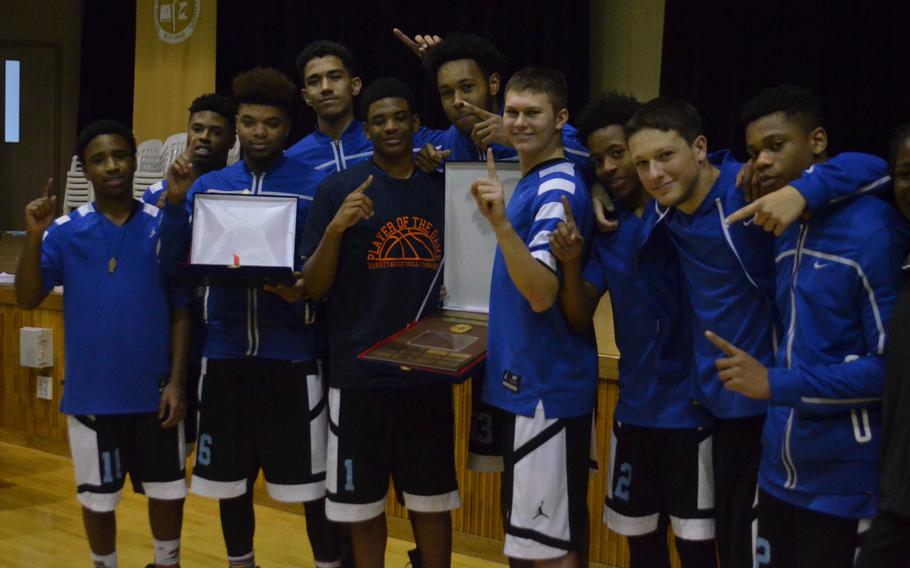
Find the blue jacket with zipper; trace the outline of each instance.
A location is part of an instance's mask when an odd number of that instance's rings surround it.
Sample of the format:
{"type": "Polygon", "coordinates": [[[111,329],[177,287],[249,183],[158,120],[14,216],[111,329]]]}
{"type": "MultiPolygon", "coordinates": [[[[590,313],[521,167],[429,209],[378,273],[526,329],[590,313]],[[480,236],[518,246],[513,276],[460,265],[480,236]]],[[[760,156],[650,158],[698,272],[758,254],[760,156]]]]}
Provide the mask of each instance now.
{"type": "MultiPolygon", "coordinates": [[[[206,331],[203,355],[210,359],[254,357],[279,360],[308,361],[318,357],[317,326],[313,325],[313,310],[309,302],[304,301],[291,305],[277,295],[255,288],[208,287],[204,292],[203,308],[206,331]]],[[[201,176],[189,190],[185,204],[165,206],[160,232],[160,256],[162,265],[173,270],[178,262],[186,258],[191,230],[193,199],[196,194],[209,192],[296,197],[298,206],[296,222],[295,269],[302,268],[299,253],[300,240],[318,183],[317,175],[312,168],[282,156],[265,172],[257,174],[248,169],[244,161],[201,176]]]]}
{"type": "Polygon", "coordinates": [[[781,500],[825,513],[851,518],[871,517],[874,513],[878,478],[877,465],[883,388],[885,332],[902,279],[901,264],[910,243],[910,230],[897,211],[884,200],[863,196],[822,210],[788,228],[776,243],[777,282],[775,298],[782,313],[785,331],[776,355],[776,367],[769,370],[771,400],[763,434],[763,453],[760,471],[760,486],[781,500]]]}
{"type": "MultiPolygon", "coordinates": [[[[665,225],[679,253],[686,286],[694,312],[693,340],[695,344],[697,377],[693,395],[718,418],[738,418],[761,415],[766,409],[766,402],[753,400],[725,389],[717,374],[715,362],[723,353],[705,338],[704,331],[711,330],[747,352],[768,367],[773,366],[779,333],[779,317],[774,301],[775,287],[774,236],[748,221],[728,225],[723,221],[726,217],[748,204],[742,192],[735,184],[736,176],[742,165],[726,150],[710,154],[708,160],[720,170],[720,175],[697,210],[690,215],[674,209],[663,210],[656,202],[657,222],[665,225]]],[[[885,163],[878,158],[863,154],[843,153],[825,163],[815,165],[790,184],[800,191],[811,209],[824,209],[829,203],[881,187],[885,163]]]]}
{"type": "Polygon", "coordinates": [[[285,155],[311,168],[317,172],[317,186],[324,179],[330,175],[346,169],[355,164],[372,158],[373,150],[372,143],[365,137],[363,121],[353,120],[344,131],[337,142],[323,133],[318,128],[285,151],[285,155]]]}

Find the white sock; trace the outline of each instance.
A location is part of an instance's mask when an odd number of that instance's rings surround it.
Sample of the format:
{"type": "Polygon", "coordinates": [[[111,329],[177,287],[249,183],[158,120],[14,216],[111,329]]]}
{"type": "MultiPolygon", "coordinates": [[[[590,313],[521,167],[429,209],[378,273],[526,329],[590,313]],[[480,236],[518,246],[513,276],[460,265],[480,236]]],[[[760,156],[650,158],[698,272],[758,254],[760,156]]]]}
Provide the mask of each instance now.
{"type": "Polygon", "coordinates": [[[177,567],[180,563],[180,539],[165,541],[160,541],[153,538],[154,549],[156,566],[161,567],[177,567]]]}
{"type": "Polygon", "coordinates": [[[115,551],[107,555],[99,555],[92,552],[91,555],[94,568],[117,568],[117,552],[115,551]]]}
{"type": "Polygon", "coordinates": [[[228,556],[229,567],[240,567],[255,566],[254,554],[252,550],[248,553],[240,556],[228,556]]]}
{"type": "Polygon", "coordinates": [[[314,564],[315,568],[341,568],[341,559],[335,561],[329,562],[323,562],[315,560],[314,564]]]}

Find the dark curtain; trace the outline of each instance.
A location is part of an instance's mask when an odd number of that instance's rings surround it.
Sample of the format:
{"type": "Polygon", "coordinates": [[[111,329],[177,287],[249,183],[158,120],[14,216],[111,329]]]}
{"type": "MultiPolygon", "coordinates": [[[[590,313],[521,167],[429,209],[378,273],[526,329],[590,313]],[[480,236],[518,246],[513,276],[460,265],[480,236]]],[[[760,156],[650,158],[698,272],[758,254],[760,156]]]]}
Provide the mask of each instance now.
{"type": "MultiPolygon", "coordinates": [[[[439,128],[448,126],[432,86],[416,59],[391,33],[394,26],[410,34],[429,33],[444,35],[452,31],[473,32],[492,40],[507,58],[506,75],[524,66],[539,65],[561,69],[566,75],[570,88],[570,111],[577,113],[586,99],[589,86],[589,0],[566,0],[542,10],[539,3],[510,0],[506,1],[470,0],[455,3],[408,0],[392,1],[335,0],[328,2],[305,2],[298,0],[267,0],[254,2],[218,2],[217,65],[216,81],[219,92],[230,93],[230,80],[238,73],[258,65],[273,66],[286,72],[299,84],[295,63],[296,56],[306,44],[317,39],[340,41],[353,51],[360,65],[360,76],[366,81],[385,75],[397,76],[413,87],[424,124],[439,128]]],[[[300,99],[294,114],[293,141],[310,132],[315,124],[315,116],[300,99]]]]}
{"type": "Polygon", "coordinates": [[[132,126],[135,47],[135,34],[136,8],[134,0],[85,0],[83,5],[80,91],[79,96],[78,131],[96,119],[113,119],[132,126]]]}
{"type": "Polygon", "coordinates": [[[701,110],[710,149],[731,148],[741,160],[744,156],[743,128],[739,119],[743,105],[763,87],[787,83],[811,88],[821,100],[832,152],[846,151],[868,151],[885,157],[892,130],[910,117],[906,103],[910,94],[910,75],[903,63],[908,47],[906,27],[910,19],[910,3],[849,0],[764,0],[760,2],[733,2],[721,0],[666,0],[661,87],[661,94],[686,98],[701,110]]]}

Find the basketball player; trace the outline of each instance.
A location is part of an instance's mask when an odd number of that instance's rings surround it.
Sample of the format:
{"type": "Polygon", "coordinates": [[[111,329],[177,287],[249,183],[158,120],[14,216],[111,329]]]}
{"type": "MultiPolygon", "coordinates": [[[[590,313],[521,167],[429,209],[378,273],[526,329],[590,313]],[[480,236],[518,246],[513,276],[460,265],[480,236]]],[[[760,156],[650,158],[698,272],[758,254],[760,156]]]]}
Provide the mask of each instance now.
{"type": "Polygon", "coordinates": [[[330,175],[370,158],[374,149],[364,134],[363,123],[354,117],[354,98],[361,92],[362,82],[357,73],[357,63],[351,51],[342,44],[324,40],[311,42],[298,56],[296,63],[302,87],[300,92],[306,104],[316,112],[317,122],[314,131],[300,140],[287,150],[286,155],[316,170],[320,181],[330,175]]]}
{"type": "Polygon", "coordinates": [[[365,132],[373,147],[373,157],[325,180],[319,189],[305,231],[303,247],[306,295],[327,300],[331,381],[329,397],[330,419],[327,483],[327,515],[334,521],[350,524],[356,566],[360,568],[383,567],[386,544],[385,507],[390,475],[409,515],[423,568],[443,568],[451,564],[451,511],[461,505],[454,467],[454,430],[451,386],[395,367],[371,364],[358,360],[357,354],[399,330],[423,313],[432,312],[438,301],[444,227],[444,189],[441,177],[417,170],[413,156],[413,137],[419,126],[410,89],[398,79],[386,78],[375,80],[360,96],[365,132]]]}
{"type": "MultiPolygon", "coordinates": [[[[884,350],[885,332],[899,287],[901,263],[907,253],[910,228],[888,202],[866,195],[820,209],[786,229],[774,243],[777,268],[776,299],[788,331],[777,350],[774,365],[764,365],[717,334],[708,332],[708,337],[725,355],[715,363],[725,389],[770,403],[763,433],[763,448],[759,477],[756,566],[790,567],[807,566],[852,567],[861,536],[875,512],[881,401],[885,375],[884,350]]],[[[763,190],[775,191],[827,160],[827,138],[818,101],[807,89],[784,85],[763,90],[743,109],[747,148],[763,190]]],[[[841,155],[839,162],[864,160],[880,169],[879,186],[887,181],[884,161],[873,156],[841,155]]]]}
{"type": "MultiPolygon", "coordinates": [[[[318,346],[312,308],[303,298],[303,282],[291,286],[236,288],[208,287],[203,301],[207,316],[199,406],[199,435],[191,489],[197,494],[219,499],[222,527],[230,566],[254,567],[255,561],[253,547],[254,523],[252,486],[261,468],[269,495],[280,502],[305,503],[306,525],[317,567],[326,568],[340,566],[337,526],[324,519],[326,429],[325,390],[318,363],[318,346]]],[[[283,149],[289,129],[288,109],[297,92],[289,77],[272,68],[257,68],[236,76],[231,86],[238,108],[236,128],[244,160],[194,180],[188,161],[178,157],[169,172],[167,198],[162,227],[162,258],[171,266],[185,249],[195,195],[210,192],[297,197],[297,234],[301,235],[315,189],[313,170],[284,156],[283,149]]]]}
{"type": "Polygon", "coordinates": [[[68,432],[85,528],[94,568],[117,568],[115,511],[127,473],[136,492],[146,494],[155,553],[155,568],[178,568],[183,503],[186,494],[184,441],[182,422],[185,411],[185,373],[188,326],[187,310],[159,269],[156,251],[160,215],[158,208],[133,199],[132,191],[136,146],[132,132],[115,121],[99,121],[90,124],[78,135],[75,153],[95,191],[95,201],[54,220],[56,203],[49,180],[45,196],[30,203],[26,209],[27,235],[19,262],[15,286],[18,303],[29,310],[38,306],[56,285],[66,286],[64,309],[66,376],[61,411],[67,415],[68,432]]]}
{"type": "MultiPolygon", "coordinates": [[[[453,33],[443,39],[438,36],[416,36],[413,40],[396,28],[395,36],[425,63],[430,76],[437,87],[443,109],[451,124],[447,130],[422,130],[415,145],[421,149],[417,159],[420,167],[426,171],[438,168],[448,159],[459,161],[484,161],[487,147],[493,147],[495,160],[518,161],[516,149],[511,148],[503,127],[503,119],[499,96],[505,64],[504,58],[492,42],[474,34],[453,33]]],[[[589,182],[594,178],[588,160],[588,152],[578,137],[575,128],[568,124],[562,128],[563,151],[589,182]]]]}
{"type": "MultiPolygon", "coordinates": [[[[228,153],[235,141],[235,130],[236,106],[230,97],[216,94],[204,94],[194,100],[189,109],[187,147],[184,158],[192,164],[192,179],[208,172],[224,168],[227,164],[228,153]]],[[[204,334],[203,308],[199,289],[193,289],[192,294],[193,300],[190,306],[191,326],[187,373],[187,414],[184,420],[186,441],[190,453],[196,441],[196,424],[198,405],[198,380],[201,373],[202,349],[204,334]]],[[[167,183],[165,178],[148,187],[142,196],[143,202],[163,208],[167,183]]]]}
{"type": "MultiPolygon", "coordinates": [[[[186,159],[193,164],[192,174],[196,177],[206,173],[226,167],[229,152],[236,140],[235,133],[236,106],[230,97],[217,94],[204,94],[193,100],[189,108],[186,159]]],[[[154,205],[164,206],[162,198],[166,189],[166,178],[146,188],[142,198],[145,202],[154,205]]]]}
{"type": "Polygon", "coordinates": [[[627,536],[632,568],[670,567],[665,525],[670,521],[683,567],[713,568],[717,565],[714,538],[713,481],[710,458],[711,417],[690,398],[695,371],[691,337],[691,311],[679,273],[679,260],[664,231],[647,232],[656,213],[640,181],[626,143],[624,126],[640,105],[634,98],[611,91],[589,103],[579,116],[579,131],[585,138],[599,182],[616,198],[615,216],[619,222],[616,231],[594,233],[591,256],[584,262],[584,241],[569,208],[565,208],[566,218],[550,236],[551,249],[559,261],[564,277],[560,292],[560,301],[571,327],[579,333],[591,328],[593,314],[604,292],[609,288],[617,344],[622,355],[619,365],[619,398],[614,415],[604,518],[612,531],[627,536]]]}
{"type": "Polygon", "coordinates": [[[736,183],[741,167],[726,150],[708,155],[699,112],[687,101],[659,97],[640,108],[625,127],[628,143],[642,184],[656,202],[655,230],[666,229],[680,257],[687,293],[693,308],[693,334],[697,370],[696,397],[715,418],[712,451],[715,487],[716,536],[720,565],[747,568],[753,565],[752,521],[759,462],[761,455],[761,433],[767,403],[728,389],[717,378],[716,360],[722,352],[704,336],[710,329],[752,355],[765,366],[772,365],[777,334],[774,295],[775,266],[773,233],[782,231],[785,225],[779,218],[796,219],[807,205],[818,207],[830,199],[856,192],[857,188],[880,177],[875,164],[863,159],[819,164],[803,173],[801,177],[748,205],[736,183]],[[785,201],[786,215],[770,215],[761,208],[785,201]]]}
{"type": "MultiPolygon", "coordinates": [[[[905,261],[903,265],[903,282],[895,304],[888,333],[886,349],[886,379],[883,399],[879,495],[878,512],[862,542],[861,552],[856,564],[857,568],[901,568],[910,554],[910,495],[905,481],[910,468],[908,436],[910,427],[907,380],[907,349],[908,301],[910,297],[910,287],[907,283],[909,264],[905,261]]],[[[910,122],[898,128],[891,140],[890,164],[895,200],[905,218],[910,219],[910,122]]]]}
{"type": "Polygon", "coordinates": [[[498,244],[491,283],[488,356],[484,400],[505,412],[502,496],[506,525],[505,553],[514,563],[544,566],[577,566],[586,564],[587,539],[587,488],[592,412],[596,396],[597,360],[592,333],[578,334],[569,330],[557,300],[561,277],[556,260],[549,248],[549,235],[565,217],[560,199],[566,197],[579,223],[582,235],[589,238],[592,225],[590,197],[584,180],[562,149],[562,131],[568,119],[565,78],[558,72],[529,67],[513,75],[505,89],[504,128],[509,141],[518,153],[522,176],[506,208],[502,186],[496,175],[493,149],[487,148],[488,177],[476,181],[470,188],[479,209],[495,232],[498,244]]]}

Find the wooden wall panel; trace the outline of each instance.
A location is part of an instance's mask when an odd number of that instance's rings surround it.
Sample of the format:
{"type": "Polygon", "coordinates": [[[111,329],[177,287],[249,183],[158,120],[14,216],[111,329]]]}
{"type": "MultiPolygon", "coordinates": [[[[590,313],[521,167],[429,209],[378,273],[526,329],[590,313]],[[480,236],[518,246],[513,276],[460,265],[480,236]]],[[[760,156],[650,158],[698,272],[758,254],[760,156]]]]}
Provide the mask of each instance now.
{"type": "Polygon", "coordinates": [[[16,305],[12,285],[0,285],[0,328],[2,332],[0,343],[0,423],[0,436],[7,440],[58,453],[67,454],[66,419],[59,411],[64,367],[64,350],[62,296],[52,293],[37,310],[22,310],[16,305]],[[19,365],[19,328],[28,326],[54,329],[54,367],[41,370],[26,368],[19,365]],[[41,400],[36,397],[37,376],[49,374],[53,379],[54,392],[52,400],[41,400]]]}

